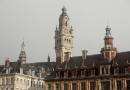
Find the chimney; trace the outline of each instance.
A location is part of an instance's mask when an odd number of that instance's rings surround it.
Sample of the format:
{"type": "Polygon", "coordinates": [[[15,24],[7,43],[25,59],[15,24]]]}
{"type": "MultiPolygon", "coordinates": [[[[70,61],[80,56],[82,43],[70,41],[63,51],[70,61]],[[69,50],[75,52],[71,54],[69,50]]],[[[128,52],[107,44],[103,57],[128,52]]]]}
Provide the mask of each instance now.
{"type": "Polygon", "coordinates": [[[82,59],[86,59],[87,55],[88,50],[87,52],[87,50],[82,50],[82,59]]]}
{"type": "Polygon", "coordinates": [[[5,67],[8,67],[10,64],[9,58],[7,58],[5,62],[5,67]]]}
{"type": "Polygon", "coordinates": [[[20,66],[24,65],[23,64],[23,60],[21,59],[20,59],[18,60],[17,61],[20,66]]]}

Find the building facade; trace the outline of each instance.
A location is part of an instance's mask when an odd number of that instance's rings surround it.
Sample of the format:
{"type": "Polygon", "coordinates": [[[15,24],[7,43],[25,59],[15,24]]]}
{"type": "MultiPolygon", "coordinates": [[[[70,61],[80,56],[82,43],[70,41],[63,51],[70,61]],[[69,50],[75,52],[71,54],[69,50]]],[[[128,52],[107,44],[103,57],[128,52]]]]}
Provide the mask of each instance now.
{"type": "MultiPolygon", "coordinates": [[[[72,57],[72,52],[70,51],[65,51],[67,52],[65,57],[63,61],[62,56],[60,53],[60,58],[58,58],[57,53],[56,54],[57,59],[56,60],[57,65],[56,70],[51,72],[51,74],[47,77],[45,79],[45,86],[46,90],[130,90],[130,51],[126,52],[117,52],[117,48],[115,47],[114,46],[114,39],[111,34],[111,29],[108,25],[106,28],[106,33],[104,39],[104,46],[105,47],[101,48],[100,54],[91,55],[87,55],[88,50],[82,50],[82,54],[80,56],[72,57]]],[[[62,14],[67,15],[65,7],[63,7],[61,16],[60,16],[61,18],[62,14]]],[[[56,52],[59,50],[56,48],[61,48],[65,46],[63,45],[57,45],[55,48],[56,52]]],[[[60,22],[61,19],[59,19],[59,28],[64,26],[64,23],[60,22]]],[[[59,35],[61,38],[63,34],[59,33],[59,35]]],[[[68,36],[64,36],[67,38],[70,38],[69,34],[68,36]]],[[[55,40],[56,41],[58,37],[55,37],[55,40]]],[[[57,31],[57,27],[55,32],[60,32],[58,31],[57,31]]],[[[57,43],[58,42],[55,42],[55,46],[56,46],[57,43]]],[[[72,46],[73,46],[73,44],[69,45],[72,46]]],[[[65,25],[69,25],[67,24],[69,23],[65,24],[65,25]]],[[[59,42],[61,43],[61,41],[58,41],[59,42]]],[[[73,48],[69,49],[72,50],[72,49],[73,48]]]]}
{"type": "Polygon", "coordinates": [[[0,68],[0,90],[45,90],[44,84],[45,85],[44,79],[47,75],[51,74],[49,73],[55,69],[55,62],[50,62],[50,58],[48,54],[48,57],[47,62],[28,63],[26,63],[26,58],[25,47],[24,40],[21,47],[21,53],[20,51],[19,59],[17,61],[13,62],[10,61],[8,57],[7,60],[6,58],[5,65],[1,65],[0,68]]]}

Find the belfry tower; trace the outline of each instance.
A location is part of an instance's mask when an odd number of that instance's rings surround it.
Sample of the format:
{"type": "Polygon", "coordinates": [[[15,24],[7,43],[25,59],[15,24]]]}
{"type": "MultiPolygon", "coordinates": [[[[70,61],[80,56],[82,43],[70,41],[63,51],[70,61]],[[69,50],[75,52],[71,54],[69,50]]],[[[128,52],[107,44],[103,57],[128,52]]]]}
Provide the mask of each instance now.
{"type": "Polygon", "coordinates": [[[106,58],[110,61],[116,56],[117,50],[113,45],[113,37],[111,35],[111,31],[110,33],[111,27],[110,29],[108,25],[106,28],[106,34],[104,38],[104,46],[105,47],[101,48],[101,54],[103,58],[106,58]]]}
{"type": "Polygon", "coordinates": [[[21,51],[19,56],[19,60],[20,58],[23,62],[24,65],[26,62],[26,58],[25,47],[24,40],[21,46],[21,51]]]}
{"type": "Polygon", "coordinates": [[[63,62],[67,60],[68,52],[70,56],[72,56],[73,46],[73,37],[74,39],[73,34],[73,30],[71,25],[70,27],[69,20],[70,20],[66,12],[66,8],[64,6],[62,9],[62,13],[59,18],[59,25],[58,29],[56,25],[55,35],[54,39],[55,37],[55,45],[56,59],[56,64],[59,65],[63,62]]]}

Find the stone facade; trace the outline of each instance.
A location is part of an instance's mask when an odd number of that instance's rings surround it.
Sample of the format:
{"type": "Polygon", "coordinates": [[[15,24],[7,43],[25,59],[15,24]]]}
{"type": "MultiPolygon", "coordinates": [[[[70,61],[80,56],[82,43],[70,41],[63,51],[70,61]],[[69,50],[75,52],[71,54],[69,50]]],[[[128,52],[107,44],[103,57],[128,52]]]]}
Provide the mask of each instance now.
{"type": "MultiPolygon", "coordinates": [[[[71,51],[66,51],[68,52],[65,59],[61,59],[62,55],[60,53],[60,57],[56,54],[56,55],[57,59],[56,60],[57,66],[54,72],[53,70],[49,76],[45,78],[45,89],[48,90],[130,90],[130,51],[124,52],[117,52],[117,48],[115,47],[113,42],[114,39],[111,34],[111,28],[107,26],[106,31],[106,33],[104,39],[104,46],[105,47],[101,48],[100,54],[91,55],[87,55],[88,50],[82,50],[82,55],[77,56],[73,57],[71,51]]],[[[62,19],[59,19],[59,27],[60,29],[62,25],[63,27],[68,24],[68,22],[64,24],[64,22],[62,22],[62,19]]],[[[56,52],[57,53],[59,47],[61,49],[62,46],[64,47],[64,45],[59,45],[58,47],[56,44],[58,42],[55,42],[55,48],[56,52]]],[[[66,11],[65,7],[63,7],[62,11],[63,11],[60,17],[62,16],[62,14],[68,16],[66,13],[65,11],[66,11]],[[64,12],[65,12],[65,14],[63,14],[64,12]]],[[[55,40],[57,40],[57,38],[62,39],[57,36],[57,27],[56,29],[56,35],[55,40]]],[[[66,38],[70,38],[69,34],[66,38]]],[[[65,20],[65,22],[70,19],[67,18],[67,20],[65,20]]],[[[58,35],[61,36],[62,36],[62,34],[58,35]]]]}
{"type": "Polygon", "coordinates": [[[66,8],[64,6],[62,9],[62,13],[59,18],[59,25],[58,29],[56,26],[55,35],[55,46],[56,58],[57,66],[64,62],[66,60],[67,56],[67,52],[70,52],[70,56],[72,56],[73,48],[73,37],[74,39],[73,34],[73,30],[71,26],[69,24],[69,20],[70,20],[66,12],[66,8]]]}

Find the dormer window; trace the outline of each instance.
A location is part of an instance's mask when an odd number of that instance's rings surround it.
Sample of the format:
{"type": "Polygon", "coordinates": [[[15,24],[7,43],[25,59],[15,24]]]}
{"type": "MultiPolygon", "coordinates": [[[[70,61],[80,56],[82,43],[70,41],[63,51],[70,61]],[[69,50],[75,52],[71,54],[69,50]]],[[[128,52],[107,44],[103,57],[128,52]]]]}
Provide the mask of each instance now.
{"type": "Polygon", "coordinates": [[[60,76],[60,71],[57,71],[56,74],[56,78],[59,78],[60,76]]]}
{"type": "Polygon", "coordinates": [[[109,73],[109,71],[110,65],[106,65],[104,66],[100,66],[100,75],[108,75],[109,73]]]}
{"type": "Polygon", "coordinates": [[[86,76],[86,70],[82,69],[81,72],[81,76],[86,76]]]}
{"type": "Polygon", "coordinates": [[[114,70],[114,74],[119,74],[119,67],[115,67],[114,70]]]}
{"type": "Polygon", "coordinates": [[[75,77],[77,76],[77,70],[74,70],[72,71],[73,75],[72,73],[73,77],[75,77]]]}
{"type": "Polygon", "coordinates": [[[23,68],[20,68],[20,74],[23,74],[23,68]]]}
{"type": "Polygon", "coordinates": [[[130,73],[130,66],[126,66],[128,67],[125,67],[125,73],[130,73]]]}
{"type": "Polygon", "coordinates": [[[68,76],[68,71],[64,71],[64,78],[67,78],[68,76]]]}
{"type": "Polygon", "coordinates": [[[32,71],[32,76],[35,76],[35,71],[32,71]]]}
{"type": "Polygon", "coordinates": [[[92,69],[91,70],[91,76],[95,76],[95,68],[94,68],[92,69]]]}

